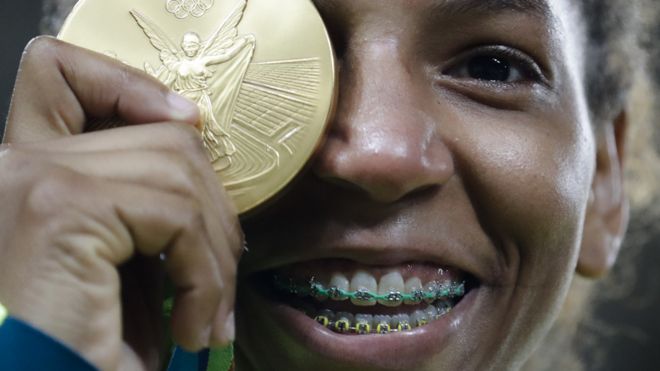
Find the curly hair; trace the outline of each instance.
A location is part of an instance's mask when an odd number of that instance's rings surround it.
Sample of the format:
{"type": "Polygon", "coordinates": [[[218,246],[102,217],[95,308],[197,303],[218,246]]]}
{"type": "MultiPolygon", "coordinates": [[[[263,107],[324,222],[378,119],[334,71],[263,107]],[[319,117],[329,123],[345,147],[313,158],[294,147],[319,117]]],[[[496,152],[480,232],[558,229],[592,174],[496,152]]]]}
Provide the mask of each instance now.
{"type": "Polygon", "coordinates": [[[633,72],[640,59],[635,57],[638,53],[636,40],[639,34],[639,22],[634,1],[624,0],[582,0],[580,6],[586,22],[587,45],[585,57],[587,68],[585,72],[588,102],[593,116],[599,119],[613,113],[607,110],[620,110],[627,102],[633,80],[633,72]]]}
{"type": "Polygon", "coordinates": [[[627,149],[628,193],[632,203],[634,213],[656,213],[660,211],[654,204],[659,196],[660,172],[660,158],[656,149],[660,138],[656,137],[659,133],[653,127],[653,118],[660,108],[658,104],[656,93],[660,87],[660,63],[647,63],[660,57],[660,46],[657,41],[660,34],[660,4],[655,0],[580,0],[579,5],[585,21],[587,41],[585,47],[585,79],[586,93],[592,118],[595,124],[613,119],[615,115],[625,109],[630,123],[627,149]]]}

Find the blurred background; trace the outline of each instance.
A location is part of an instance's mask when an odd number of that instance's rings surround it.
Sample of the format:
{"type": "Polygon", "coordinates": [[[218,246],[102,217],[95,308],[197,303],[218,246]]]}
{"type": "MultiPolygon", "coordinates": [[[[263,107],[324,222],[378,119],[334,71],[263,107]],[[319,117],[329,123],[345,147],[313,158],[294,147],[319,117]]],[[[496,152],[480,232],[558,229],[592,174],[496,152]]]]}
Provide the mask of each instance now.
{"type": "MultiPolygon", "coordinates": [[[[606,371],[634,370],[643,371],[660,370],[660,235],[657,231],[657,214],[649,213],[635,216],[632,222],[631,234],[624,249],[619,263],[611,274],[597,287],[598,293],[594,314],[586,318],[579,327],[575,345],[583,348],[583,358],[587,370],[606,371]]],[[[4,126],[16,73],[23,48],[30,39],[38,34],[42,9],[41,0],[0,0],[0,44],[2,52],[0,58],[0,126],[4,126]]],[[[660,26],[646,43],[658,52],[660,41],[660,26]]],[[[656,83],[660,83],[660,62],[652,75],[656,83]]],[[[660,51],[654,59],[660,61],[660,51]]]]}
{"type": "Polygon", "coordinates": [[[40,0],[22,0],[16,1],[4,0],[0,0],[0,38],[0,109],[3,127],[6,120],[6,116],[10,99],[9,99],[14,83],[17,67],[25,44],[33,37],[39,34],[39,23],[42,9],[40,0]]]}

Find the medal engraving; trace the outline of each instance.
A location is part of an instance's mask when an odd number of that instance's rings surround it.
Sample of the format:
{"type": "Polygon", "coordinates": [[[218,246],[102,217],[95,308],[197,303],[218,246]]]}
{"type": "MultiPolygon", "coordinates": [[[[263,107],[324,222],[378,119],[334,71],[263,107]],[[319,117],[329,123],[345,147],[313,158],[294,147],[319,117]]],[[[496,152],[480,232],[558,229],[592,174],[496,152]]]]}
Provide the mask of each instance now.
{"type": "Polygon", "coordinates": [[[167,11],[173,14],[180,19],[184,19],[191,15],[198,18],[203,16],[214,4],[214,0],[167,0],[166,7],[167,11]]]}
{"type": "Polygon", "coordinates": [[[315,101],[321,81],[321,70],[320,61],[316,58],[297,60],[255,63],[249,67],[236,103],[236,108],[231,127],[232,137],[239,149],[231,158],[232,162],[231,167],[222,172],[237,180],[224,183],[231,194],[239,194],[279,167],[283,157],[290,157],[297,154],[302,138],[313,121],[313,115],[317,109],[315,101]]]}
{"type": "Polygon", "coordinates": [[[147,62],[144,66],[145,71],[158,79],[178,93],[197,103],[201,114],[201,131],[205,146],[213,163],[221,162],[218,171],[230,166],[230,157],[236,150],[230,139],[229,126],[233,114],[234,104],[245,73],[254,53],[255,39],[253,35],[239,35],[236,28],[241,20],[247,2],[243,1],[239,5],[208,40],[202,40],[198,34],[191,31],[184,34],[181,43],[178,48],[158,26],[136,10],[131,10],[130,13],[159,54],[162,65],[156,69],[147,62]]]}
{"type": "Polygon", "coordinates": [[[158,53],[162,64],[156,69],[146,61],[144,70],[167,85],[173,90],[197,103],[202,117],[201,130],[203,141],[216,171],[227,171],[237,161],[236,168],[231,170],[232,178],[241,179],[229,185],[240,189],[240,183],[265,175],[277,167],[282,149],[292,155],[295,150],[295,135],[304,128],[304,119],[308,120],[313,110],[313,97],[320,82],[318,61],[314,59],[268,62],[253,65],[248,75],[248,70],[256,45],[255,37],[251,34],[239,35],[237,29],[247,5],[246,1],[241,1],[231,14],[208,40],[204,40],[196,33],[191,31],[184,34],[179,47],[152,21],[136,10],[131,9],[130,13],[158,53]],[[236,144],[232,138],[232,131],[236,133],[241,153],[237,156],[236,144]]]}
{"type": "MultiPolygon", "coordinates": [[[[131,66],[139,68],[162,82],[177,93],[195,102],[200,110],[199,131],[210,161],[220,180],[242,214],[263,203],[282,189],[305,164],[319,144],[333,107],[335,78],[333,52],[323,23],[311,2],[296,0],[217,0],[211,1],[171,0],[166,2],[167,12],[163,10],[163,0],[145,0],[138,3],[131,0],[117,0],[110,3],[102,0],[82,0],[67,21],[60,35],[63,40],[106,54],[131,66]],[[280,12],[286,17],[271,17],[274,11],[280,12]],[[102,32],[89,32],[99,28],[102,32]]],[[[121,124],[111,120],[94,124],[96,130],[108,129],[121,124]]]]}

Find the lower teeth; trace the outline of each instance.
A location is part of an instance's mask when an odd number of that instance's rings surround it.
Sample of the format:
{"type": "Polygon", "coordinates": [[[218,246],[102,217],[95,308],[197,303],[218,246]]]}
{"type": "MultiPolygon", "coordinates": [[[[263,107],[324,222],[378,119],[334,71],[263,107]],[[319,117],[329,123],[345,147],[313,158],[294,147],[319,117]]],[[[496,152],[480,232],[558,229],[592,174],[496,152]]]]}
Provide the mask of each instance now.
{"type": "Polygon", "coordinates": [[[360,335],[373,334],[386,334],[390,333],[411,331],[416,328],[424,326],[444,316],[452,309],[453,305],[450,301],[439,301],[433,305],[429,305],[425,310],[418,310],[411,314],[381,315],[359,314],[353,314],[345,312],[334,312],[328,309],[321,310],[316,313],[308,313],[316,322],[334,332],[345,334],[356,334],[360,335]]]}

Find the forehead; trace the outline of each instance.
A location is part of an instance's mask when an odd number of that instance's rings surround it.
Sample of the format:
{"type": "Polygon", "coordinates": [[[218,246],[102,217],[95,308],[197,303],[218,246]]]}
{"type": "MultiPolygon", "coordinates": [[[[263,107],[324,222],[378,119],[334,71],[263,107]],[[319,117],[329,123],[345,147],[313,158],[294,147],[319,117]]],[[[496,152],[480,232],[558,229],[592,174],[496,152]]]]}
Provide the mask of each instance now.
{"type": "Polygon", "coordinates": [[[575,67],[581,71],[581,51],[587,43],[583,15],[580,5],[584,0],[394,0],[312,0],[323,14],[332,30],[338,30],[352,36],[355,31],[366,25],[371,27],[368,32],[385,34],[397,30],[404,30],[410,34],[420,34],[425,37],[443,35],[450,37],[469,31],[487,35],[495,26],[501,31],[505,31],[519,39],[535,40],[539,43],[552,43],[564,50],[561,56],[574,58],[575,67]]]}
{"type": "Polygon", "coordinates": [[[423,6],[425,5],[440,11],[452,13],[453,12],[459,13],[469,11],[491,12],[498,11],[511,11],[527,13],[539,17],[548,17],[551,13],[549,3],[545,0],[425,0],[404,0],[403,2],[413,6],[423,6]]]}
{"type": "Polygon", "coordinates": [[[372,9],[375,7],[390,7],[394,5],[404,7],[412,11],[422,11],[431,16],[441,13],[446,16],[454,14],[475,13],[508,12],[514,12],[532,16],[536,18],[549,20],[553,18],[553,14],[557,4],[551,4],[560,2],[563,0],[390,0],[386,1],[362,0],[314,0],[315,4],[323,9],[348,10],[358,13],[362,10],[372,9]]]}

